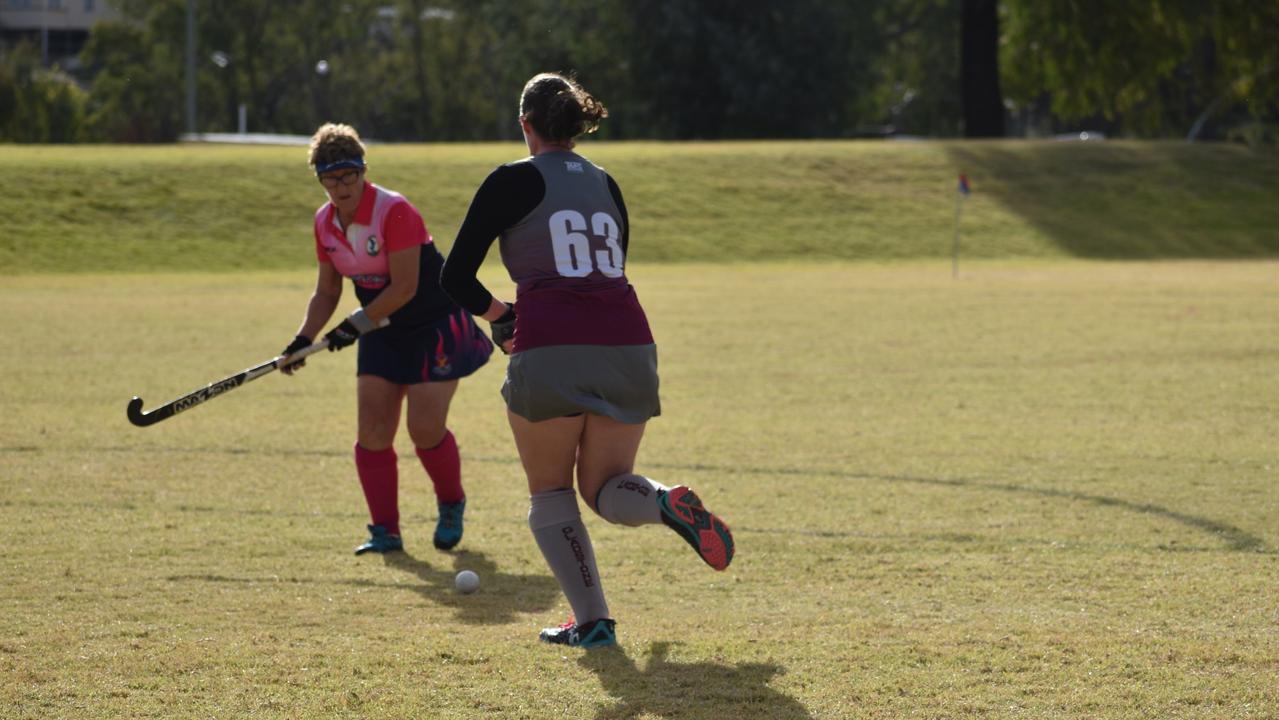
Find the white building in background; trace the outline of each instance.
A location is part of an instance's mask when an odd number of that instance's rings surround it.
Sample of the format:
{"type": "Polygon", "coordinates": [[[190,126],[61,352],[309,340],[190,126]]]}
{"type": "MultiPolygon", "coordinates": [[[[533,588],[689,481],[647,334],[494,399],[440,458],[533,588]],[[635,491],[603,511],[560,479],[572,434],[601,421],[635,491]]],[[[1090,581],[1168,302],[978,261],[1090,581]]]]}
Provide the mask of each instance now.
{"type": "Polygon", "coordinates": [[[45,65],[57,64],[66,69],[74,69],[78,63],[77,56],[87,40],[90,28],[99,20],[115,20],[120,18],[119,12],[109,0],[0,0],[0,45],[11,46],[25,40],[40,48],[45,65]]]}

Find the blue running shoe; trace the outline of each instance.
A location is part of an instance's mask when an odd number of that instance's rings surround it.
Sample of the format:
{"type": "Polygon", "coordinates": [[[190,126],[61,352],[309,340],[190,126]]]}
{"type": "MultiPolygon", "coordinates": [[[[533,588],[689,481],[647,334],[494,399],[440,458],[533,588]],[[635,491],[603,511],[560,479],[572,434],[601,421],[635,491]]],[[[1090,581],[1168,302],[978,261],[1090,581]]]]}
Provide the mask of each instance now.
{"type": "Polygon", "coordinates": [[[465,499],[455,503],[438,503],[439,516],[433,538],[434,545],[437,549],[448,550],[456,546],[461,540],[463,533],[463,515],[466,503],[465,499]]]}
{"type": "Polygon", "coordinates": [[[369,539],[355,549],[354,554],[359,555],[369,552],[383,553],[403,550],[403,543],[400,536],[389,534],[382,525],[367,525],[370,535],[369,539]]]}
{"type": "Polygon", "coordinates": [[[571,619],[567,622],[555,628],[548,628],[541,631],[539,639],[544,642],[588,649],[616,645],[615,620],[607,618],[603,618],[578,625],[571,619]]]}

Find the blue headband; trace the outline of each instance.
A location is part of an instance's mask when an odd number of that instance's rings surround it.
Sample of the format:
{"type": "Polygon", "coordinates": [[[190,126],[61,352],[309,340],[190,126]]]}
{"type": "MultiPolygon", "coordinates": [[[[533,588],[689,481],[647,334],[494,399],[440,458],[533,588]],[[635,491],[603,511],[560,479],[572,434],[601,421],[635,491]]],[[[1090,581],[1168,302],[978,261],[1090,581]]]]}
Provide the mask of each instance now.
{"type": "Polygon", "coordinates": [[[362,169],[366,167],[362,156],[358,156],[352,159],[346,159],[324,164],[316,164],[316,173],[318,177],[324,173],[339,169],[347,168],[362,169]]]}

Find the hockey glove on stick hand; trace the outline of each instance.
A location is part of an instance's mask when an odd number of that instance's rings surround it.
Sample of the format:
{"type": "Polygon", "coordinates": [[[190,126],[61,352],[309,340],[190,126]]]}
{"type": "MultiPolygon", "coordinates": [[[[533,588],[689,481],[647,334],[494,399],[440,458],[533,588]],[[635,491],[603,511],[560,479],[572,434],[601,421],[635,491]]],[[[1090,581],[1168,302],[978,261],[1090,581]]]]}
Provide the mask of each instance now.
{"type": "Polygon", "coordinates": [[[496,320],[490,322],[491,337],[494,344],[505,354],[509,354],[508,343],[514,338],[516,313],[513,305],[507,304],[509,310],[496,320]]]}
{"type": "MultiPolygon", "coordinates": [[[[311,340],[305,336],[301,335],[297,335],[280,354],[283,358],[289,356],[311,345],[311,340]]],[[[295,371],[305,366],[305,358],[297,361],[281,365],[279,369],[286,375],[290,375],[295,371]]]]}
{"type": "Polygon", "coordinates": [[[386,320],[376,324],[366,315],[363,309],[358,309],[326,334],[324,338],[329,341],[329,351],[337,351],[354,343],[363,334],[388,324],[386,320]]]}

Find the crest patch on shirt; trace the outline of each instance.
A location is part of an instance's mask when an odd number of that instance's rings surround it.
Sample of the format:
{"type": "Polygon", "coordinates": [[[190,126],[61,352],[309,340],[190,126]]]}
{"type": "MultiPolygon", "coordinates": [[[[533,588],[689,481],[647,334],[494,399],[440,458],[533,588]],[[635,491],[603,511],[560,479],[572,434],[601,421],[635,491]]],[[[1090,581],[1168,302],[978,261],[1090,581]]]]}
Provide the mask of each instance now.
{"type": "Polygon", "coordinates": [[[566,171],[572,173],[583,173],[583,166],[581,162],[573,161],[565,161],[566,171]]]}
{"type": "Polygon", "coordinates": [[[369,256],[374,256],[378,255],[380,248],[379,242],[376,235],[370,235],[366,242],[366,251],[369,256]]]}

